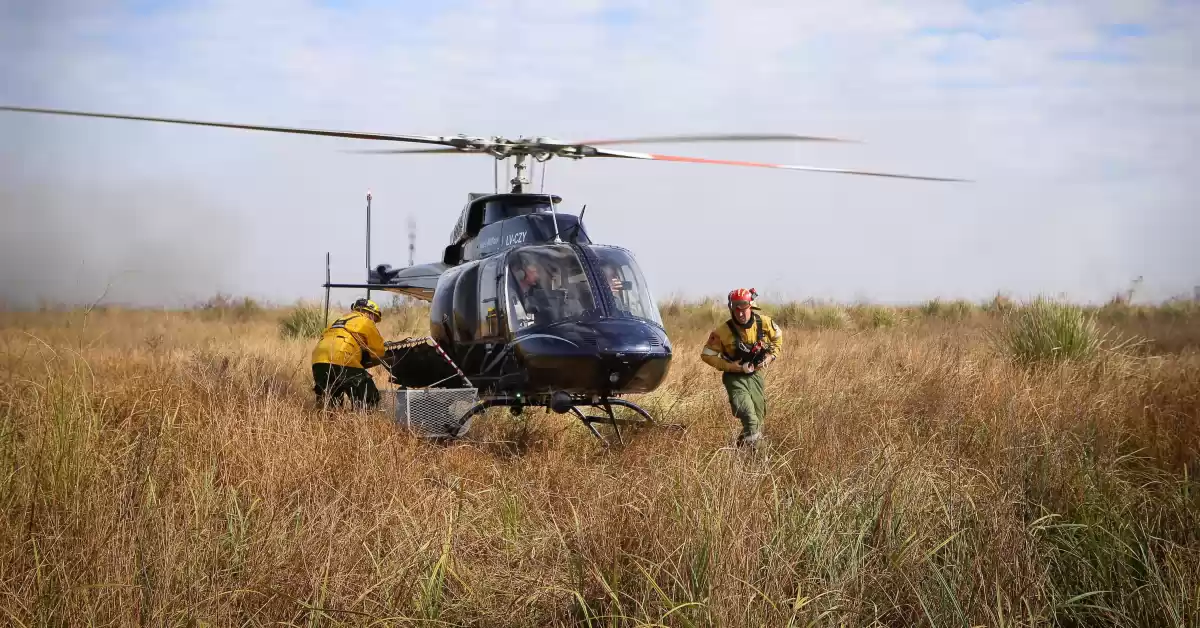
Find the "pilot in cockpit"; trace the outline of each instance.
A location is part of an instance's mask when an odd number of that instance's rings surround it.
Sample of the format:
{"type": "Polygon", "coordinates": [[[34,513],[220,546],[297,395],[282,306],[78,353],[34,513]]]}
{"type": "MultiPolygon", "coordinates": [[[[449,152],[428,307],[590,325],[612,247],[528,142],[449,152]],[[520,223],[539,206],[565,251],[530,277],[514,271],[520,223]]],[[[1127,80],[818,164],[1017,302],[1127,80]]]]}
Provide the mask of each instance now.
{"type": "Polygon", "coordinates": [[[618,308],[625,312],[630,312],[631,308],[625,291],[629,289],[629,284],[622,279],[619,269],[614,265],[610,263],[604,263],[602,267],[605,283],[611,292],[618,308]]]}
{"type": "Polygon", "coordinates": [[[518,329],[532,325],[552,322],[555,318],[552,309],[552,303],[544,284],[542,265],[530,257],[517,262],[512,269],[512,275],[516,282],[513,296],[515,315],[514,327],[518,329]]]}

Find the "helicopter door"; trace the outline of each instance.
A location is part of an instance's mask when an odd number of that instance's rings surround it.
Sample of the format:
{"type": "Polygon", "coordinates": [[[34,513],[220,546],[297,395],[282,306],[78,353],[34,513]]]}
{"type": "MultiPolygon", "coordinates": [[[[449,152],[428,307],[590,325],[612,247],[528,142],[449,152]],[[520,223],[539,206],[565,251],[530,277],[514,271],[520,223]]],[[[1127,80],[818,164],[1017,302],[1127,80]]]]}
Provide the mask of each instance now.
{"type": "Polygon", "coordinates": [[[480,270],[479,279],[479,323],[478,340],[485,341],[499,341],[502,337],[501,310],[498,295],[498,284],[500,277],[500,257],[495,257],[485,262],[480,270]]]}
{"type": "Polygon", "coordinates": [[[469,268],[461,273],[454,287],[453,316],[454,339],[456,343],[461,344],[473,342],[476,330],[476,322],[477,316],[476,287],[478,266],[469,268]]]}

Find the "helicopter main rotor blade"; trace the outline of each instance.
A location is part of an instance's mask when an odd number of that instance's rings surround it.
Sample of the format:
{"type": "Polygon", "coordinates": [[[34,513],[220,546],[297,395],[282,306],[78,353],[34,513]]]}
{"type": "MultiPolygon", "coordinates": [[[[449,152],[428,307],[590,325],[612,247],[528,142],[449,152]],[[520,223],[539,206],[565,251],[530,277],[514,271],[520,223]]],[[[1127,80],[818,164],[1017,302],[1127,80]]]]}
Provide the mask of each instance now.
{"type": "Polygon", "coordinates": [[[362,149],[352,150],[348,149],[339,152],[359,154],[439,154],[460,153],[467,152],[456,148],[432,148],[428,149],[362,149]]]}
{"type": "Polygon", "coordinates": [[[854,170],[792,165],[785,165],[743,161],[711,159],[671,155],[622,151],[607,149],[596,149],[593,155],[598,156],[645,160],[652,160],[708,164],[742,166],[845,174],[950,182],[972,182],[965,179],[899,174],[854,170]]]}
{"type": "MultiPolygon", "coordinates": [[[[593,140],[578,142],[567,142],[551,141],[547,143],[547,147],[552,149],[559,146],[591,146],[625,144],[656,143],[734,142],[739,141],[812,141],[859,143],[861,141],[838,138],[792,134],[701,134],[696,135],[653,136],[619,139],[593,140]]],[[[361,154],[425,154],[461,152],[453,149],[363,149],[344,151],[361,154]]],[[[540,143],[535,140],[534,144],[540,143]]]]}
{"type": "Polygon", "coordinates": [[[847,139],[828,137],[793,134],[698,134],[696,135],[652,136],[634,138],[594,140],[583,141],[578,144],[594,146],[624,144],[673,143],[718,142],[745,141],[811,141],[834,142],[847,142],[860,143],[860,141],[847,139]]]}
{"type": "Polygon", "coordinates": [[[190,120],[62,110],[6,106],[0,106],[0,111],[23,112],[144,121],[262,131],[359,139],[435,144],[449,146],[465,145],[469,142],[462,138],[452,138],[437,136],[400,135],[360,132],[297,128],[190,120]]]}

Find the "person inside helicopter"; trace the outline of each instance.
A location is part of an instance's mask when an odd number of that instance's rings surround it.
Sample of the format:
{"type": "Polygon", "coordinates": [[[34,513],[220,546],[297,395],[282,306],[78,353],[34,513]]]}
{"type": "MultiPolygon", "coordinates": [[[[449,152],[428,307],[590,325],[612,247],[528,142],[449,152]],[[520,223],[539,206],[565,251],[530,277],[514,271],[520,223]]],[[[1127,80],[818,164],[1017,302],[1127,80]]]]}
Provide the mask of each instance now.
{"type": "Polygon", "coordinates": [[[544,324],[554,320],[551,301],[544,284],[544,273],[539,263],[531,258],[520,259],[513,267],[512,276],[515,280],[515,286],[513,304],[516,311],[514,318],[521,328],[536,324],[544,324]]]}
{"type": "Polygon", "coordinates": [[[547,246],[523,251],[514,257],[510,264],[510,280],[509,285],[510,317],[515,331],[536,325],[549,324],[578,316],[595,307],[590,288],[581,264],[569,247],[561,246],[547,246]]]}
{"type": "Polygon", "coordinates": [[[613,264],[606,263],[602,265],[602,269],[606,284],[612,293],[613,297],[617,304],[617,307],[623,311],[628,312],[630,309],[627,299],[624,298],[623,291],[626,290],[626,283],[621,279],[619,269],[613,264]]]}
{"type": "Polygon", "coordinates": [[[626,252],[617,248],[602,246],[591,246],[599,261],[607,287],[611,290],[617,306],[615,315],[646,319],[661,326],[662,322],[657,308],[650,295],[645,281],[632,257],[626,252]]]}

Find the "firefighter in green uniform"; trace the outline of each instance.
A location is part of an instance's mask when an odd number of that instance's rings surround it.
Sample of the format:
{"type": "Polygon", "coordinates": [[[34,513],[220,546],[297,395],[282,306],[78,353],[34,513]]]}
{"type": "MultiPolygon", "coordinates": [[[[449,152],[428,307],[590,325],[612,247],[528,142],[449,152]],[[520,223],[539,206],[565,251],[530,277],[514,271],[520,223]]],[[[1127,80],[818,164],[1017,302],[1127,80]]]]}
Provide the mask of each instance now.
{"type": "Polygon", "coordinates": [[[386,350],[383,339],[377,327],[382,317],[381,309],[371,300],[360,298],[353,304],[350,312],[334,321],[323,333],[311,356],[315,391],[319,406],[327,396],[332,405],[340,407],[342,395],[349,397],[355,407],[373,407],[379,404],[380,394],[367,369],[377,365],[385,364],[384,358],[386,350]]]}
{"type": "Polygon", "coordinates": [[[723,372],[722,379],[733,414],[741,421],[742,429],[737,445],[753,445],[762,439],[762,426],[766,413],[763,370],[779,357],[782,347],[782,333],[778,325],[768,316],[759,312],[754,302],[757,293],[752,289],[739,288],[730,292],[726,301],[732,318],[711,333],[702,351],[701,358],[704,362],[723,372]]]}

